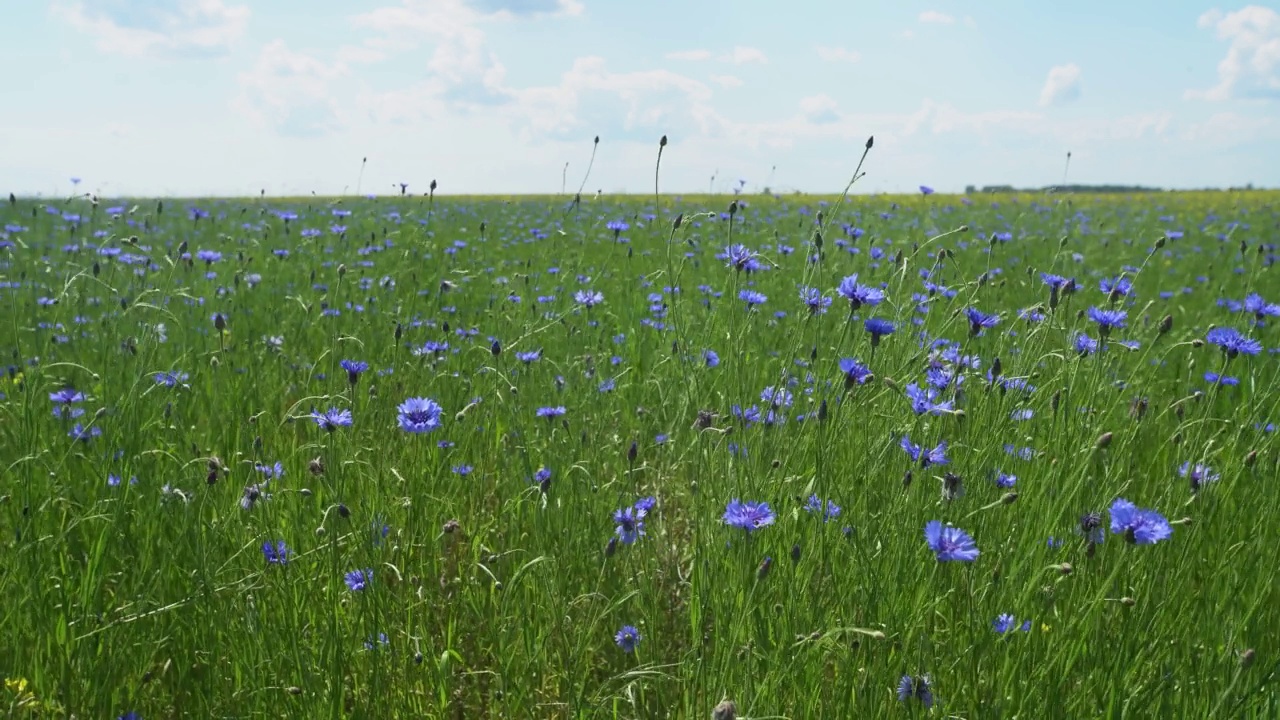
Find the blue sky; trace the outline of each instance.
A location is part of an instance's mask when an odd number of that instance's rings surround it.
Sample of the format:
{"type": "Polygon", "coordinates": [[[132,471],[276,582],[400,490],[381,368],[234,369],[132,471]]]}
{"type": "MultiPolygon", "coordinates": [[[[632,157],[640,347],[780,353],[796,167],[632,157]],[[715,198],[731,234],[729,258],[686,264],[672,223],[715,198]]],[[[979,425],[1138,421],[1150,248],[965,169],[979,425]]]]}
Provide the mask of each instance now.
{"type": "Polygon", "coordinates": [[[808,2],[782,12],[777,2],[740,0],[734,4],[611,0],[59,0],[10,4],[0,34],[0,61],[10,72],[0,124],[0,188],[27,194],[68,194],[73,176],[83,179],[79,189],[107,195],[201,195],[389,193],[399,181],[420,192],[435,178],[442,192],[559,192],[566,163],[569,189],[581,182],[596,134],[602,138],[587,189],[609,192],[651,192],[657,140],[667,134],[661,182],[668,192],[727,191],[743,179],[747,190],[838,192],[848,180],[868,134],[877,137],[860,191],[962,190],[966,184],[1046,185],[1062,181],[1066,152],[1073,153],[1068,181],[1190,187],[1238,185],[1280,186],[1280,6],[1133,0],[1123,2],[808,2]]]}

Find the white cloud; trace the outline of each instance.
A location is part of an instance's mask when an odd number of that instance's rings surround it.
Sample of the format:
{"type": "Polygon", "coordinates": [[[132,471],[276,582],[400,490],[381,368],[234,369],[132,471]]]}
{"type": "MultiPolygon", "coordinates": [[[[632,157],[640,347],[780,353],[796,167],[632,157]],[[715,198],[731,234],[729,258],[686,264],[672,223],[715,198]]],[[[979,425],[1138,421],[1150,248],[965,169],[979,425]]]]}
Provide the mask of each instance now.
{"type": "Polygon", "coordinates": [[[802,116],[814,124],[826,124],[838,121],[840,116],[837,111],[837,104],[835,100],[824,94],[820,94],[803,98],[799,104],[802,116]]]}
{"type": "Polygon", "coordinates": [[[239,76],[240,93],[232,103],[235,108],[258,122],[272,127],[282,134],[296,136],[311,136],[323,134],[342,126],[341,107],[332,94],[330,86],[333,81],[347,74],[347,68],[339,63],[329,64],[310,56],[291,51],[283,40],[278,39],[263,47],[254,66],[239,76]]]}
{"type": "Polygon", "coordinates": [[[929,10],[920,13],[918,17],[919,22],[931,24],[944,24],[949,25],[955,23],[955,17],[938,11],[929,10]]]}
{"type": "Polygon", "coordinates": [[[740,87],[745,83],[740,79],[731,75],[719,75],[713,74],[709,76],[710,80],[723,88],[733,88],[740,87]]]}
{"type": "Polygon", "coordinates": [[[665,55],[666,59],[684,61],[704,61],[711,58],[712,54],[709,50],[701,49],[671,52],[665,55]]]}
{"type": "Polygon", "coordinates": [[[1204,121],[1187,126],[1180,135],[1181,139],[1191,142],[1217,144],[1234,144],[1263,138],[1272,139],[1280,139],[1280,124],[1271,118],[1242,115],[1230,112],[1215,113],[1204,121]]]}
{"type": "Polygon", "coordinates": [[[767,57],[762,51],[756,48],[743,46],[735,46],[732,51],[721,56],[722,61],[728,62],[738,65],[746,64],[755,62],[762,63],[767,63],[767,57]]]}
{"type": "Polygon", "coordinates": [[[1040,94],[1039,104],[1042,108],[1071,101],[1077,99],[1081,92],[1082,76],[1081,69],[1075,63],[1069,63],[1051,68],[1040,94]]]}
{"type": "Polygon", "coordinates": [[[94,38],[96,47],[103,52],[134,57],[224,53],[243,36],[251,13],[248,5],[229,5],[220,0],[165,0],[146,4],[145,10],[123,13],[91,8],[83,2],[54,2],[52,12],[77,30],[94,38]]]}
{"type": "Polygon", "coordinates": [[[1265,7],[1252,5],[1233,12],[1224,14],[1216,9],[1204,13],[1197,22],[1201,28],[1214,29],[1217,39],[1229,42],[1228,52],[1218,64],[1218,84],[1206,90],[1187,90],[1186,98],[1220,101],[1235,97],[1257,97],[1280,98],[1280,13],[1265,7]]]}
{"type": "Polygon", "coordinates": [[[861,60],[861,55],[857,51],[851,50],[841,47],[834,47],[820,46],[816,48],[819,57],[823,60],[829,62],[848,62],[855,63],[861,60]]]}

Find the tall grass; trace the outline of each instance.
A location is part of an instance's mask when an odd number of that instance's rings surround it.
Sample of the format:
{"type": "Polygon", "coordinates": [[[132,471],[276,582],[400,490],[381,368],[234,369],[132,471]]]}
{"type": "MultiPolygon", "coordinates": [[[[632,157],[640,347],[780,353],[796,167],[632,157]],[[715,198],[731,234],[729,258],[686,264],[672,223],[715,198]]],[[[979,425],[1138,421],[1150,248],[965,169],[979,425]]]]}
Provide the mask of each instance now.
{"type": "Polygon", "coordinates": [[[619,718],[705,717],[727,699],[740,717],[1276,717],[1280,587],[1277,577],[1277,318],[1234,307],[1252,292],[1277,302],[1275,193],[1131,196],[851,197],[839,203],[804,197],[701,197],[490,199],[480,198],[18,202],[5,206],[0,331],[8,371],[0,384],[2,702],[15,717],[455,717],[619,718]],[[1118,497],[1170,520],[1172,536],[1148,545],[1108,532],[1118,497]],[[932,519],[964,529],[981,551],[974,562],[938,562],[924,538],[932,519]],[[417,396],[443,406],[442,427],[426,434],[401,430],[396,407],[417,396]],[[767,501],[775,521],[751,531],[725,524],[727,504],[767,501]],[[1231,358],[1204,338],[1217,325],[1260,340],[1262,353],[1231,358]],[[654,497],[637,542],[621,542],[613,513],[654,497]],[[834,289],[852,273],[886,300],[854,310],[834,289]],[[922,468],[899,446],[903,435],[927,451],[945,440],[948,465],[922,468]],[[902,677],[928,674],[933,708],[897,694],[902,677]],[[1088,308],[1127,310],[1127,324],[1101,339],[1088,308]],[[737,271],[715,256],[741,243],[763,270],[737,271]],[[1079,290],[1051,298],[1041,272],[1076,278],[1079,290]],[[311,415],[349,409],[353,424],[326,432],[311,415]],[[811,313],[798,294],[807,285],[834,299],[824,313],[811,313]],[[875,378],[846,383],[839,359],[857,358],[875,378]],[[874,315],[897,326],[874,347],[863,323],[874,315]],[[939,389],[918,415],[907,396],[933,379],[939,389]],[[1000,315],[995,326],[973,334],[966,309],[1000,315]],[[1078,528],[1085,513],[1100,513],[1105,542],[1078,528]],[[1100,280],[1131,279],[1128,295],[1103,293],[1100,280]],[[641,637],[630,653],[614,640],[625,625],[641,637]],[[262,548],[282,541],[288,562],[270,563],[262,548]],[[1078,333],[1100,340],[1098,353],[1077,352],[1078,333]],[[372,580],[353,591],[345,575],[368,568],[372,580]],[[810,497],[839,506],[836,516],[810,511],[810,497]],[[68,387],[84,398],[61,406],[49,396],[68,387]],[[768,298],[750,311],[738,295],[749,289],[768,298]],[[353,384],[341,360],[369,364],[353,384]],[[604,296],[591,308],[573,298],[588,289],[604,296]],[[1006,612],[1017,619],[1005,634],[992,624],[1006,612]]]}

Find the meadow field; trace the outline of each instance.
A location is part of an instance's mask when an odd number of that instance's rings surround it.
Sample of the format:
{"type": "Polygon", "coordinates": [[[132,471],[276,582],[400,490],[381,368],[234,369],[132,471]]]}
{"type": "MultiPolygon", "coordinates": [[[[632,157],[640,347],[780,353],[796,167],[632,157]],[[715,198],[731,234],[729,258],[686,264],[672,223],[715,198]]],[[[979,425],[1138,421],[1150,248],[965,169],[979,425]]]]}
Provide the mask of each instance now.
{"type": "Polygon", "coordinates": [[[1279,192],[866,196],[428,197],[411,185],[404,196],[219,200],[14,199],[0,207],[0,598],[0,705],[10,717],[191,718],[1245,718],[1280,718],[1280,477],[1279,192]]]}

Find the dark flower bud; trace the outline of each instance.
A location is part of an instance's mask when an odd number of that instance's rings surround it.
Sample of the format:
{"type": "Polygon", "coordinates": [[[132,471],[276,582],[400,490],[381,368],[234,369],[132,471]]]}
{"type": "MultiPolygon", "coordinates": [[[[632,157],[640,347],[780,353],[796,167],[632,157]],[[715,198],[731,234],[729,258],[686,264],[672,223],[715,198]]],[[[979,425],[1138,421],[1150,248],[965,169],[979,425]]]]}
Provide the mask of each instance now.
{"type": "Polygon", "coordinates": [[[913,474],[911,470],[907,470],[904,475],[902,483],[904,488],[908,488],[911,484],[913,479],[913,474]]]}
{"type": "Polygon", "coordinates": [[[735,200],[730,203],[728,208],[728,212],[731,218],[736,215],[739,207],[738,202],[735,200]]]}
{"type": "Polygon", "coordinates": [[[1009,492],[1004,494],[1001,498],[1000,502],[1005,505],[1013,504],[1018,498],[1018,493],[1014,492],[1009,492]]]}
{"type": "Polygon", "coordinates": [[[874,141],[874,136],[869,136],[865,144],[865,150],[869,150],[873,147],[874,141]]]}
{"type": "Polygon", "coordinates": [[[325,475],[325,465],[321,457],[316,457],[310,461],[308,468],[312,475],[317,476],[325,475]]]}
{"type": "Polygon", "coordinates": [[[605,558],[611,558],[615,554],[618,543],[617,535],[610,538],[610,539],[605,548],[605,558]]]}
{"type": "Polygon", "coordinates": [[[660,139],[659,143],[660,149],[666,146],[668,142],[668,137],[664,134],[660,139]]]}
{"type": "Polygon", "coordinates": [[[766,556],[761,562],[757,570],[757,580],[764,580],[770,572],[773,563],[772,556],[766,556]]]}
{"type": "Polygon", "coordinates": [[[1249,648],[1240,653],[1240,664],[1242,668],[1247,668],[1251,666],[1255,658],[1255,651],[1253,648],[1249,648]]]}
{"type": "Polygon", "coordinates": [[[820,422],[827,420],[828,416],[828,404],[825,398],[821,402],[817,413],[817,417],[820,422]]]}
{"type": "Polygon", "coordinates": [[[675,218],[672,225],[673,230],[677,230],[681,227],[683,220],[683,214],[679,213],[675,218]]]}
{"type": "Polygon", "coordinates": [[[1107,447],[1111,444],[1113,437],[1113,433],[1109,432],[1104,432],[1097,438],[1095,445],[1098,449],[1103,449],[1107,447]]]}
{"type": "Polygon", "coordinates": [[[1244,465],[1247,467],[1252,467],[1256,462],[1258,456],[1258,452],[1255,448],[1247,454],[1244,459],[1244,465]]]}
{"type": "Polygon", "coordinates": [[[494,340],[492,344],[490,349],[493,356],[499,356],[502,351],[501,346],[498,340],[494,340]]]}
{"type": "Polygon", "coordinates": [[[1062,575],[1071,575],[1074,569],[1070,563],[1064,562],[1050,567],[1062,575]]]}
{"type": "Polygon", "coordinates": [[[627,452],[627,458],[629,463],[633,464],[636,460],[638,453],[638,447],[637,442],[633,440],[627,452]]]}
{"type": "Polygon", "coordinates": [[[438,186],[437,182],[434,178],[429,185],[429,189],[432,193],[436,190],[438,186]]]}
{"type": "Polygon", "coordinates": [[[345,504],[340,504],[337,506],[337,510],[340,517],[344,519],[349,519],[350,515],[350,511],[345,504]]]}
{"type": "Polygon", "coordinates": [[[452,534],[456,532],[460,529],[460,523],[455,519],[450,519],[444,523],[442,530],[446,534],[452,534]]]}
{"type": "Polygon", "coordinates": [[[419,665],[423,663],[424,657],[421,652],[417,652],[414,654],[413,661],[414,663],[419,665]]]}
{"type": "Polygon", "coordinates": [[[300,687],[295,686],[291,686],[286,690],[289,694],[294,696],[301,695],[303,691],[300,687]]]}
{"type": "Polygon", "coordinates": [[[801,546],[797,543],[792,546],[790,553],[790,556],[793,563],[798,563],[801,557],[801,546]]]}
{"type": "Polygon", "coordinates": [[[1162,335],[1170,331],[1173,326],[1173,318],[1171,314],[1166,314],[1161,320],[1158,329],[1158,333],[1162,335]]]}
{"type": "Polygon", "coordinates": [[[210,470],[207,475],[206,479],[207,485],[213,485],[217,483],[218,477],[216,470],[210,470]]]}
{"type": "Polygon", "coordinates": [[[1136,601],[1133,597],[1125,596],[1120,599],[1121,604],[1127,607],[1133,607],[1136,605],[1136,601]]]}

